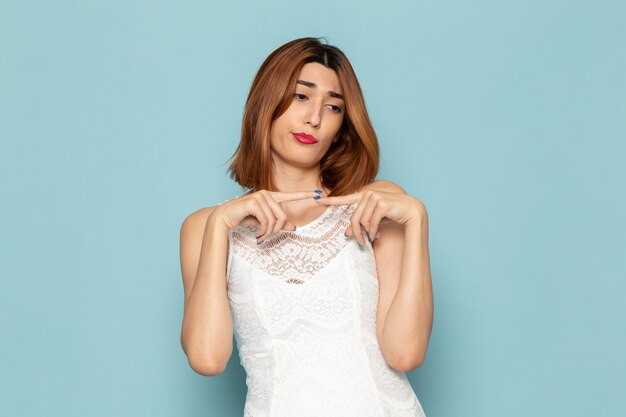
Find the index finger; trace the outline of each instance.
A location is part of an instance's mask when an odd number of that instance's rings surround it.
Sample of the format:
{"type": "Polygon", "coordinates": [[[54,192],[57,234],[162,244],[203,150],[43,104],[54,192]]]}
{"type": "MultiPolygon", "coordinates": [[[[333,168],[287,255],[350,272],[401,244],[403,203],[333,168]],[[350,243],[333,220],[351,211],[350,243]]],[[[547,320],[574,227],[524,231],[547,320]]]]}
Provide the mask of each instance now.
{"type": "Polygon", "coordinates": [[[315,197],[320,195],[313,191],[303,191],[301,192],[270,192],[272,197],[278,202],[290,201],[306,199],[315,197]]]}
{"type": "Polygon", "coordinates": [[[361,199],[361,193],[348,194],[350,195],[327,197],[323,197],[317,200],[316,200],[319,204],[330,205],[342,205],[346,204],[350,205],[351,204],[358,203],[361,199]]]}

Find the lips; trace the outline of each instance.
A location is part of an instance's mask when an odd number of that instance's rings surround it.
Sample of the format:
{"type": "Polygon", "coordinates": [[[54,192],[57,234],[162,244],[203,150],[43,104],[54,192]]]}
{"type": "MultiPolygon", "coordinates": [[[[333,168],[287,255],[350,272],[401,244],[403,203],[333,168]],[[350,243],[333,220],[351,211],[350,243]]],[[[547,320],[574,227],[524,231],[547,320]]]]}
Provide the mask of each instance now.
{"type": "Polygon", "coordinates": [[[306,144],[314,144],[318,142],[318,140],[313,136],[305,133],[299,132],[297,133],[292,133],[295,139],[301,143],[306,144]]]}

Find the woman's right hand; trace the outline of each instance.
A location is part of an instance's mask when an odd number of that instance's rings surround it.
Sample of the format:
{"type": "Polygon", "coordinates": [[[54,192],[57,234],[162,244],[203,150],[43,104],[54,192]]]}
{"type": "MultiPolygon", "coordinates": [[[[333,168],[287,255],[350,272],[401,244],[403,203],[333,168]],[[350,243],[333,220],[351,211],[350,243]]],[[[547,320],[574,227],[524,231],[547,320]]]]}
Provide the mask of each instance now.
{"type": "Polygon", "coordinates": [[[264,190],[259,190],[222,203],[214,209],[209,217],[219,221],[229,230],[239,225],[245,226],[252,225],[258,226],[256,233],[257,240],[262,241],[280,230],[293,230],[296,226],[288,221],[286,213],[279,204],[281,202],[308,199],[320,196],[316,191],[290,192],[276,192],[264,190]]]}

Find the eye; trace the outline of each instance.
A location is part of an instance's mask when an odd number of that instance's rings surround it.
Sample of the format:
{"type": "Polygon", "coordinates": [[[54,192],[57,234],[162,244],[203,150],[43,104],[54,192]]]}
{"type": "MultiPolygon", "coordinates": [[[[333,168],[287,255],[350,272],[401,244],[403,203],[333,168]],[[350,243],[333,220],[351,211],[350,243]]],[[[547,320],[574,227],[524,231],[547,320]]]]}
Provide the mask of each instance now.
{"type": "Polygon", "coordinates": [[[331,104],[327,106],[335,113],[340,113],[342,111],[341,107],[334,105],[331,104]]]}
{"type": "Polygon", "coordinates": [[[298,93],[295,93],[294,96],[295,99],[301,101],[305,100],[307,97],[306,95],[298,93]]]}

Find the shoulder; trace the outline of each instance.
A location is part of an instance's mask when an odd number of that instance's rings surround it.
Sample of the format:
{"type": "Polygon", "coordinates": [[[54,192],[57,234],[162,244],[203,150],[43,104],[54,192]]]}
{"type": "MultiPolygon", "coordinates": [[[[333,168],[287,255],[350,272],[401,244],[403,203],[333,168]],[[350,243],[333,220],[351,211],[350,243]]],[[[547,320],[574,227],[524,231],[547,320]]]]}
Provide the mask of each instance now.
{"type": "Polygon", "coordinates": [[[244,194],[236,196],[219,204],[213,206],[201,208],[191,213],[185,217],[181,226],[181,236],[190,234],[195,235],[199,234],[202,237],[208,219],[212,212],[223,203],[240,197],[252,193],[252,190],[244,194]]]}
{"type": "Polygon", "coordinates": [[[199,234],[201,238],[208,218],[212,212],[217,206],[212,206],[208,207],[201,208],[193,212],[186,216],[182,223],[180,233],[182,238],[196,236],[199,234]]]}
{"type": "MultiPolygon", "coordinates": [[[[386,192],[407,195],[406,191],[400,186],[388,180],[377,180],[363,187],[361,191],[367,191],[369,190],[386,192]]],[[[423,201],[413,196],[408,196],[412,199],[417,203],[419,208],[426,214],[426,207],[423,201]]]]}
{"type": "Polygon", "coordinates": [[[382,191],[402,194],[406,194],[404,189],[398,185],[388,180],[375,180],[362,188],[361,191],[369,191],[367,190],[382,191]]]}

